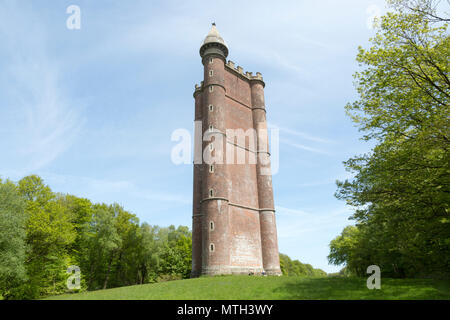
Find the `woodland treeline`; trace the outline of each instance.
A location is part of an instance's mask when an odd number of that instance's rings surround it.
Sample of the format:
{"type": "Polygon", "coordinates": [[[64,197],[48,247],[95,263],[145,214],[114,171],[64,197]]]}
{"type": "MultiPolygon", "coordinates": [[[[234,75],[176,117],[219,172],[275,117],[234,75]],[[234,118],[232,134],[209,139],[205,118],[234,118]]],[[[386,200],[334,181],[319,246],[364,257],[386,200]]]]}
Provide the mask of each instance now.
{"type": "Polygon", "coordinates": [[[191,266],[191,234],[189,228],[181,226],[177,228],[173,226],[165,228],[144,223],[140,224],[138,218],[119,205],[94,204],[87,199],[52,192],[40,177],[34,175],[23,178],[17,184],[7,180],[0,183],[0,297],[12,299],[30,299],[67,292],[67,268],[73,264],[81,268],[81,290],[93,290],[189,277],[191,266]]]}
{"type": "Polygon", "coordinates": [[[326,272],[320,269],[313,268],[313,266],[309,264],[305,264],[297,260],[292,260],[289,256],[280,253],[279,258],[280,256],[280,266],[283,276],[301,276],[314,277],[327,276],[326,272]]]}
{"type": "Polygon", "coordinates": [[[329,261],[337,265],[345,264],[345,274],[365,276],[368,265],[379,265],[383,276],[398,277],[450,277],[450,271],[450,157],[449,153],[450,123],[450,38],[448,30],[449,16],[439,11],[442,1],[418,0],[412,1],[397,0],[388,2],[393,10],[379,19],[376,34],[371,40],[371,48],[360,48],[357,58],[362,70],[354,75],[359,99],[345,107],[354,122],[364,134],[363,139],[377,144],[370,153],[353,157],[344,163],[347,170],[354,174],[354,179],[338,182],[337,198],[344,200],[356,209],[352,217],[356,225],[346,227],[341,234],[330,243],[329,261]]]}

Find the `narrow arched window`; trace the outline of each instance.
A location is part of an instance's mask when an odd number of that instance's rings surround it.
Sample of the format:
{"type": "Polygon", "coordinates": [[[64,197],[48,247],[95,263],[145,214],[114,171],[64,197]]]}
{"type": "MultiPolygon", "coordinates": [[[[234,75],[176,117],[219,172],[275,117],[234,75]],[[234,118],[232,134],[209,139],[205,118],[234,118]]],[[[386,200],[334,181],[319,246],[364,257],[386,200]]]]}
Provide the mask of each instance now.
{"type": "Polygon", "coordinates": [[[209,172],[212,173],[214,172],[214,165],[210,165],[209,168],[209,172]]]}
{"type": "Polygon", "coordinates": [[[210,77],[213,76],[213,70],[211,70],[210,69],[209,74],[210,77]]]}
{"type": "Polygon", "coordinates": [[[210,189],[209,192],[209,196],[212,197],[213,197],[214,194],[213,189],[210,189]]]}
{"type": "Polygon", "coordinates": [[[213,86],[211,86],[213,85],[209,86],[209,91],[212,92],[213,92],[213,86]]]}
{"type": "Polygon", "coordinates": [[[210,251],[213,252],[214,252],[215,248],[214,244],[212,242],[210,245],[210,251]]]}
{"type": "Polygon", "coordinates": [[[210,58],[209,61],[210,64],[214,63],[213,62],[213,58],[210,58]]]}
{"type": "Polygon", "coordinates": [[[214,107],[212,106],[214,105],[209,105],[209,111],[212,112],[214,107]]]}
{"type": "Polygon", "coordinates": [[[210,223],[210,230],[213,231],[214,229],[214,223],[212,220],[210,223]]]}

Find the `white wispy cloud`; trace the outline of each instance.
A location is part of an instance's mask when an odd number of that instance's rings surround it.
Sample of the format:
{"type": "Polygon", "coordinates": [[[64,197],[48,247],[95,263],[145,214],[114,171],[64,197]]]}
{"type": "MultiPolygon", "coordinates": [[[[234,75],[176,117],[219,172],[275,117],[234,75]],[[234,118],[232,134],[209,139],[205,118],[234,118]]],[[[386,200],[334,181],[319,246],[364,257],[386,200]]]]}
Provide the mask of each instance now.
{"type": "Polygon", "coordinates": [[[335,184],[337,180],[342,181],[347,179],[351,180],[354,176],[355,175],[347,171],[329,178],[328,178],[316,181],[308,182],[310,183],[305,183],[297,184],[296,187],[304,188],[320,186],[329,185],[333,185],[335,184]]]}
{"type": "Polygon", "coordinates": [[[270,123],[267,125],[271,128],[277,128],[282,132],[287,133],[285,134],[296,136],[301,138],[307,140],[320,143],[334,143],[334,141],[329,139],[324,138],[307,133],[295,130],[285,127],[278,126],[275,124],[270,123]]]}
{"type": "Polygon", "coordinates": [[[267,127],[272,130],[279,130],[280,134],[283,138],[281,138],[280,138],[279,142],[291,147],[298,149],[307,151],[326,155],[330,155],[330,152],[326,150],[321,146],[324,144],[330,144],[334,143],[334,141],[310,134],[274,124],[269,122],[267,127]],[[310,143],[314,143],[316,146],[312,147],[298,141],[305,140],[310,143]],[[292,141],[293,138],[297,141],[292,141]],[[289,137],[289,139],[283,137],[289,137]]]}
{"type": "MultiPolygon", "coordinates": [[[[191,197],[183,194],[178,194],[160,191],[137,185],[131,181],[123,180],[99,179],[85,176],[63,175],[53,173],[43,172],[42,175],[50,185],[64,185],[77,186],[77,189],[82,190],[87,195],[97,198],[107,198],[121,194],[131,198],[135,198],[175,204],[188,205],[192,203],[191,197]]],[[[82,197],[86,195],[78,195],[82,197]]]]}
{"type": "Polygon", "coordinates": [[[23,72],[10,71],[11,75],[24,85],[25,89],[32,89],[40,92],[33,95],[28,99],[22,99],[21,104],[16,106],[24,111],[26,118],[26,122],[22,123],[21,138],[24,143],[19,150],[22,155],[30,159],[29,163],[24,171],[33,171],[44,167],[53,161],[71,145],[81,129],[83,122],[80,118],[79,112],[72,107],[70,102],[63,95],[58,87],[58,78],[57,71],[52,68],[52,66],[41,60],[39,65],[35,67],[29,65],[25,63],[19,63],[20,68],[27,70],[23,72]],[[37,73],[42,74],[45,78],[43,82],[29,77],[30,73],[37,73]]]}
{"type": "Polygon", "coordinates": [[[310,147],[309,146],[294,142],[291,141],[287,139],[280,139],[280,142],[288,146],[299,149],[311,152],[327,155],[331,154],[330,153],[324,150],[318,148],[310,147]]]}
{"type": "Polygon", "coordinates": [[[83,56],[89,59],[96,59],[106,54],[120,55],[139,52],[144,53],[164,52],[173,56],[192,56],[193,50],[197,51],[208,31],[209,23],[220,17],[218,21],[218,28],[230,48],[230,59],[241,57],[251,57],[255,63],[271,68],[275,68],[306,77],[314,74],[302,61],[306,45],[311,50],[333,52],[340,50],[340,42],[330,43],[319,39],[306,30],[299,28],[297,23],[291,23],[301,17],[311,19],[313,23],[318,23],[315,18],[310,17],[305,12],[311,9],[309,4],[296,1],[287,1],[277,5],[281,8],[275,11],[266,9],[271,1],[251,1],[241,2],[238,6],[222,1],[212,3],[205,7],[203,1],[192,1],[188,3],[176,2],[177,11],[168,3],[157,8],[150,2],[135,3],[135,13],[131,19],[129,15],[119,11],[113,13],[122,23],[115,25],[109,30],[104,30],[104,36],[95,44],[87,50],[83,56]],[[252,19],[242,19],[239,24],[234,23],[237,13],[252,13],[252,19]],[[196,12],[195,17],[186,15],[186,12],[196,12]],[[242,28],[246,28],[249,32],[242,32],[242,28]],[[269,43],[266,39],[273,39],[269,43]],[[258,26],[257,30],[252,27],[258,26]]]}
{"type": "Polygon", "coordinates": [[[278,233],[280,238],[294,238],[298,237],[301,238],[311,234],[317,234],[321,233],[326,234],[327,230],[341,227],[352,223],[347,220],[351,213],[350,209],[344,206],[321,212],[311,212],[300,209],[294,209],[281,206],[276,206],[277,222],[278,233]]]}
{"type": "Polygon", "coordinates": [[[5,2],[0,5],[0,39],[6,63],[2,70],[3,74],[9,81],[4,82],[6,87],[1,88],[5,98],[0,101],[0,115],[14,110],[13,123],[4,124],[8,131],[6,139],[15,141],[16,151],[23,159],[20,163],[22,172],[33,172],[48,165],[69,148],[74,141],[83,125],[80,106],[73,101],[66,93],[62,85],[60,76],[61,68],[49,55],[47,46],[46,31],[38,20],[33,16],[33,12],[29,7],[20,5],[14,2],[5,2]],[[29,37],[30,31],[35,36],[29,37]]]}

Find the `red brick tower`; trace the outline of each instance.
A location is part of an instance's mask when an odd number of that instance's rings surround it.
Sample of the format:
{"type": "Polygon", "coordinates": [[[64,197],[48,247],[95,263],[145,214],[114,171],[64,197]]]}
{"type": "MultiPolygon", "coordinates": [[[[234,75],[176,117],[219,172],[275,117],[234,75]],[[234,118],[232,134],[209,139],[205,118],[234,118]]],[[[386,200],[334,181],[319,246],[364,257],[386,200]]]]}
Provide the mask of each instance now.
{"type": "Polygon", "coordinates": [[[228,48],[214,24],[199,50],[204,68],[204,79],[200,86],[196,85],[194,94],[195,102],[195,122],[201,124],[202,142],[196,142],[196,154],[194,164],[193,221],[192,276],[207,275],[260,273],[264,271],[270,275],[280,275],[278,247],[268,144],[263,78],[259,72],[254,77],[251,72],[244,73],[242,67],[235,68],[232,61],[226,61],[228,54],[228,48]]]}

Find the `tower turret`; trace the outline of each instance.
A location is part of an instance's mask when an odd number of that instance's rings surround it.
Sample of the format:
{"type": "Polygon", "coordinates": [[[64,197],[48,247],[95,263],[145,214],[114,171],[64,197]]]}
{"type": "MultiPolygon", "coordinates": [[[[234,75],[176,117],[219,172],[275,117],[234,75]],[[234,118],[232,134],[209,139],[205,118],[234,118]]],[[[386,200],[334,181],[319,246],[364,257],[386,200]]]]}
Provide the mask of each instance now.
{"type": "Polygon", "coordinates": [[[225,59],[228,55],[228,47],[224,40],[220,35],[216,27],[216,23],[212,23],[212,26],[208,34],[204,40],[202,45],[200,49],[200,55],[202,58],[207,55],[212,54],[216,54],[221,56],[225,59]]]}
{"type": "Polygon", "coordinates": [[[204,41],[200,51],[204,68],[202,125],[203,131],[203,151],[209,155],[204,160],[202,175],[202,193],[201,208],[203,216],[202,225],[202,240],[203,244],[202,267],[202,274],[231,273],[230,267],[229,216],[228,204],[229,200],[228,175],[226,161],[226,127],[225,118],[226,114],[225,101],[225,59],[228,54],[228,50],[214,23],[211,29],[204,41]]]}

